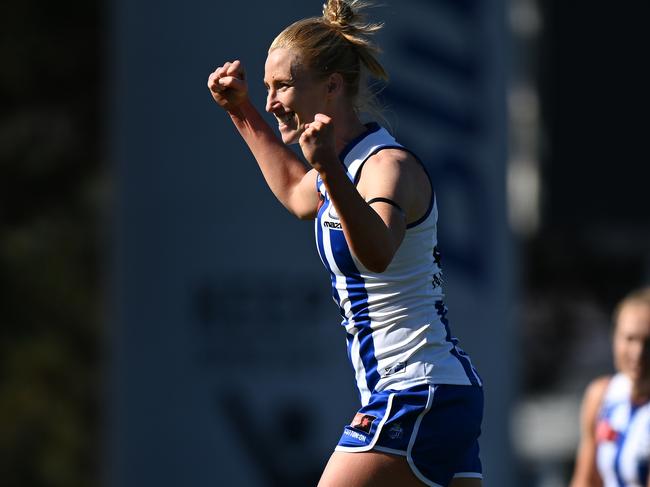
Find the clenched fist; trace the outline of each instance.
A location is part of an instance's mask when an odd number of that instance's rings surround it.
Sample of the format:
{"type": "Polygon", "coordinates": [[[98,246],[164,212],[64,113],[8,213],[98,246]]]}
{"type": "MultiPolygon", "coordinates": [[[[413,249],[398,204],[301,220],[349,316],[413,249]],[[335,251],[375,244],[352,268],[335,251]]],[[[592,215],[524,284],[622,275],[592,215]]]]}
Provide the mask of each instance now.
{"type": "Polygon", "coordinates": [[[334,127],[331,117],[319,113],[314,116],[314,121],[306,124],[304,130],[299,139],[299,144],[306,159],[319,173],[328,164],[335,163],[338,159],[335,146],[334,127]]]}
{"type": "Polygon", "coordinates": [[[235,109],[247,99],[248,95],[247,84],[245,78],[245,72],[241,63],[238,59],[232,62],[227,62],[209,75],[207,84],[212,96],[219,106],[228,111],[235,109]]]}

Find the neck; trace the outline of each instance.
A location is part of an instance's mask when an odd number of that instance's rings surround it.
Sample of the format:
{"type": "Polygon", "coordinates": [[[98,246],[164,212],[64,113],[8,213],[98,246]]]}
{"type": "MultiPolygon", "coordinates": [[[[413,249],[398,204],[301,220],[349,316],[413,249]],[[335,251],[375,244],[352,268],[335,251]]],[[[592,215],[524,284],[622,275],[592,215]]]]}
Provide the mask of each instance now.
{"type": "Polygon", "coordinates": [[[364,124],[362,124],[354,110],[350,109],[334,118],[335,136],[336,150],[338,155],[347,145],[347,144],[365,132],[367,129],[364,124]]]}

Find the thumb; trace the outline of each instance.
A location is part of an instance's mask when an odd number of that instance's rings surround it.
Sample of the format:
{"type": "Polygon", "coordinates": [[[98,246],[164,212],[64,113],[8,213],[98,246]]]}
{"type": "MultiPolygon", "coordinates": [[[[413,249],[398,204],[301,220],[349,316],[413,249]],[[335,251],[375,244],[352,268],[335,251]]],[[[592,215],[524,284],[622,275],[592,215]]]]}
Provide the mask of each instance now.
{"type": "Polygon", "coordinates": [[[218,79],[218,85],[224,88],[232,88],[238,91],[242,91],[245,87],[245,83],[241,79],[231,76],[228,76],[218,79]]]}

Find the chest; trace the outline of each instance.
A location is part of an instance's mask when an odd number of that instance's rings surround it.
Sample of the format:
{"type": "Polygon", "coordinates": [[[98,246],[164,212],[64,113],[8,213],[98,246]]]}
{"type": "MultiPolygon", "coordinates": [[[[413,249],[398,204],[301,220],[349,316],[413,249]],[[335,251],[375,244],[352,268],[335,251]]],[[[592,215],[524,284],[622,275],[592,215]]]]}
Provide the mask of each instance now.
{"type": "Polygon", "coordinates": [[[597,455],[598,468],[606,485],[645,486],[647,481],[650,456],[650,405],[635,408],[627,401],[605,403],[599,416],[596,427],[597,455]]]}

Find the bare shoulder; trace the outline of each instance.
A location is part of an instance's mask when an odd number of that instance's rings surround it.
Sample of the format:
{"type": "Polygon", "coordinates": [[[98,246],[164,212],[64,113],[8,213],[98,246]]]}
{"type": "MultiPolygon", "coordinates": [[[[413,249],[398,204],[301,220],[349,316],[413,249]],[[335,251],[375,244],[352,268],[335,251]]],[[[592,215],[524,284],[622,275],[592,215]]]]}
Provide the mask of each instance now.
{"type": "Polygon", "coordinates": [[[383,149],[374,154],[365,162],[365,169],[373,169],[384,170],[392,168],[396,170],[405,170],[416,169],[421,170],[421,165],[411,153],[405,150],[393,148],[383,149]]]}
{"type": "Polygon", "coordinates": [[[606,376],[602,376],[592,380],[585,390],[583,401],[583,412],[588,418],[595,417],[611,380],[612,376],[608,375],[606,376]]]}
{"type": "Polygon", "coordinates": [[[387,180],[400,181],[400,184],[406,184],[410,191],[418,190],[425,191],[429,185],[429,181],[424,168],[420,162],[409,152],[401,149],[389,148],[379,151],[370,157],[365,163],[361,170],[360,179],[368,181],[371,180],[387,180]]]}
{"type": "Polygon", "coordinates": [[[600,400],[604,394],[612,378],[612,375],[606,375],[597,378],[591,381],[587,387],[585,393],[585,398],[596,398],[600,400]]]}

